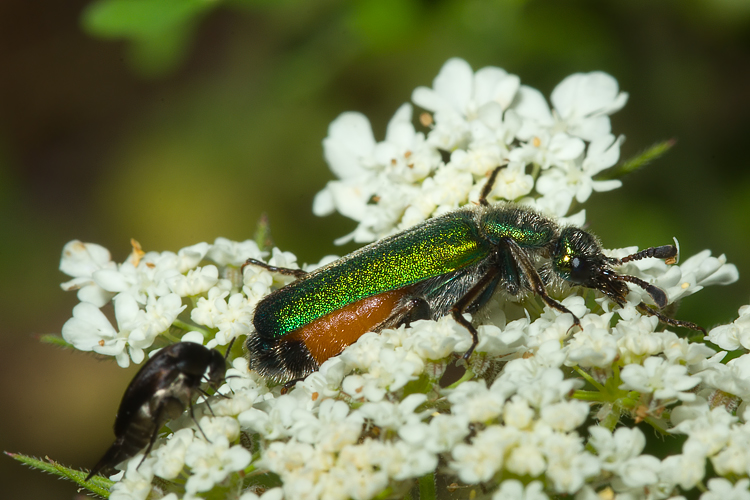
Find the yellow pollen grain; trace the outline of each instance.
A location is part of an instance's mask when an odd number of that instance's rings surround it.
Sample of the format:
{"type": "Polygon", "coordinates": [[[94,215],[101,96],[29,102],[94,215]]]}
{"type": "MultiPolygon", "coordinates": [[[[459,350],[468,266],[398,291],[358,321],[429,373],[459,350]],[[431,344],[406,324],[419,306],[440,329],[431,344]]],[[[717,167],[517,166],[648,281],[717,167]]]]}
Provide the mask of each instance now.
{"type": "Polygon", "coordinates": [[[688,289],[690,285],[688,282],[683,282],[681,286],[682,289],[688,289]]]}
{"type": "Polygon", "coordinates": [[[541,139],[538,137],[534,137],[532,141],[533,146],[538,148],[539,147],[541,146],[541,139]]]}

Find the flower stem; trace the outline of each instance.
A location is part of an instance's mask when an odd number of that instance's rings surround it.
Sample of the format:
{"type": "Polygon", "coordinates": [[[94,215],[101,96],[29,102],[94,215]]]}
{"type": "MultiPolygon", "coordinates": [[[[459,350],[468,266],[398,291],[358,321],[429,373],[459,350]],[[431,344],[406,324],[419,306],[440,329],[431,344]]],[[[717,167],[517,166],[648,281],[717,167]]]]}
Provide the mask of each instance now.
{"type": "Polygon", "coordinates": [[[419,500],[436,500],[436,492],[435,477],[434,472],[426,475],[419,478],[419,500]]]}
{"type": "Polygon", "coordinates": [[[578,366],[574,366],[573,369],[581,376],[592,385],[599,391],[603,393],[606,392],[606,388],[578,366]]]}
{"type": "Polygon", "coordinates": [[[604,396],[601,392],[593,391],[576,390],[571,397],[575,399],[586,401],[594,401],[601,402],[605,400],[604,396]]]}
{"type": "Polygon", "coordinates": [[[196,325],[185,322],[179,319],[175,319],[172,324],[172,326],[179,328],[185,331],[185,332],[194,331],[201,333],[203,335],[204,339],[208,339],[209,334],[208,330],[207,330],[196,325]]]}

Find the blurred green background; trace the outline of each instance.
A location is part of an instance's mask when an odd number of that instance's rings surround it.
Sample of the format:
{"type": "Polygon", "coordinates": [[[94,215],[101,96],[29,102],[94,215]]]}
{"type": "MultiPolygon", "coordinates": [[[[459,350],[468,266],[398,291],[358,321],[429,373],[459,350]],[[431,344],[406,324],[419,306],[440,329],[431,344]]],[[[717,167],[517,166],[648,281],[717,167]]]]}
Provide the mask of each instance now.
{"type": "MultiPolygon", "coordinates": [[[[75,294],[61,292],[59,283],[68,279],[57,270],[62,246],[71,239],[101,243],[121,262],[129,252],[131,236],[147,250],[172,250],[220,236],[241,240],[251,237],[260,214],[267,212],[276,244],[310,262],[330,253],[344,254],[354,247],[335,248],[331,240],[349,232],[355,224],[336,215],[322,220],[311,215],[312,197],[331,177],[322,157],[321,142],[331,121],[343,111],[356,110],[368,115],[379,140],[390,117],[417,85],[430,85],[445,59],[460,55],[477,69],[490,64],[502,67],[547,95],[569,73],[602,70],[613,74],[631,97],[626,108],[612,117],[614,133],[627,135],[622,157],[629,158],[658,140],[676,138],[678,144],[665,158],[626,179],[622,190],[594,195],[586,207],[591,228],[609,247],[661,245],[678,236],[685,257],[707,247],[737,263],[742,277],[750,271],[750,161],[750,3],[746,0],[497,1],[457,0],[196,1],[192,0],[36,1],[5,0],[0,6],[0,156],[1,297],[0,370],[4,395],[0,417],[0,449],[53,458],[71,466],[90,467],[112,441],[112,421],[123,390],[133,373],[81,353],[64,352],[38,343],[35,334],[58,333],[77,302],[75,294]]],[[[678,317],[708,326],[731,320],[750,297],[750,279],[728,287],[710,289],[684,301],[678,317]]],[[[70,498],[77,495],[75,486],[29,470],[2,456],[0,478],[3,498],[70,498]]]]}

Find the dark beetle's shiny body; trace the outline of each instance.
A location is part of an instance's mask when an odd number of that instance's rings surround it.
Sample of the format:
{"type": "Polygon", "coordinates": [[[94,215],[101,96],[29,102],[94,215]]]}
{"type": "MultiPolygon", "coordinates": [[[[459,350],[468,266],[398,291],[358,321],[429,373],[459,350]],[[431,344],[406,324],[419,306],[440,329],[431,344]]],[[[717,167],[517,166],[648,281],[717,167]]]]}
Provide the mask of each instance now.
{"type": "Polygon", "coordinates": [[[192,406],[192,399],[198,393],[208,371],[208,382],[216,388],[224,379],[226,363],[220,352],[192,342],[180,342],[168,346],[161,350],[145,363],[132,380],[124,394],[115,420],[114,428],[116,440],[88,475],[87,480],[102,470],[110,468],[134,456],[148,445],[147,454],[156,439],[158,431],[168,420],[176,418],[187,408],[192,406]]]}

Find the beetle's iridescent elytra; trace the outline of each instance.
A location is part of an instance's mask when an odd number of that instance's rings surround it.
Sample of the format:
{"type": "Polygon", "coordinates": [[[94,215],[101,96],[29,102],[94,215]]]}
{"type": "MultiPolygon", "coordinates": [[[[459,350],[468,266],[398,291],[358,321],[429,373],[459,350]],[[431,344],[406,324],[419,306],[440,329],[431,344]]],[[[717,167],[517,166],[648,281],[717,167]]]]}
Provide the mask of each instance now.
{"type": "MultiPolygon", "coordinates": [[[[482,193],[479,204],[458,209],[371,244],[312,272],[274,267],[251,258],[245,265],[261,266],[272,271],[295,276],[297,280],[273,292],[258,303],[253,320],[255,330],[247,340],[250,367],[265,376],[281,381],[299,379],[318,369],[321,363],[340,352],[366,332],[402,325],[418,319],[434,319],[450,314],[472,334],[472,345],[464,355],[467,360],[478,343],[477,330],[462,314],[479,310],[500,289],[513,297],[530,293],[538,295],[550,307],[573,316],[574,324],[580,326],[579,318],[548,294],[547,288],[556,281],[598,290],[619,305],[625,304],[629,283],[644,289],[660,309],[668,304],[664,291],[636,277],[619,273],[614,269],[626,262],[646,258],[658,258],[673,262],[678,250],[672,245],[652,247],[620,259],[605,256],[598,238],[585,230],[572,226],[561,227],[553,220],[530,209],[510,203],[491,205],[486,200],[499,169],[493,172],[482,193]]],[[[638,309],[671,325],[703,330],[695,324],[672,319],[641,302],[638,309]]]]}

